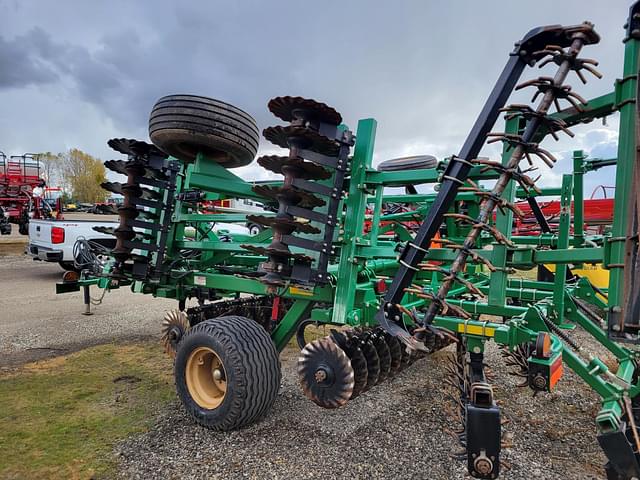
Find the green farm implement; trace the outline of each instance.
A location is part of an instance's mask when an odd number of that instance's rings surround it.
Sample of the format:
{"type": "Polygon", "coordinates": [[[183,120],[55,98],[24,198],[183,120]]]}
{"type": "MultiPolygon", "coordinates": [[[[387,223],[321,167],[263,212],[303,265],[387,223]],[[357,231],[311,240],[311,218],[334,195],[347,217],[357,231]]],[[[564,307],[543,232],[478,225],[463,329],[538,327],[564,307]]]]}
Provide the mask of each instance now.
{"type": "Polygon", "coordinates": [[[501,414],[485,369],[485,345],[491,340],[502,347],[508,362],[535,393],[554,390],[565,368],[571,369],[601,396],[602,404],[596,419],[598,441],[609,460],[605,468],[609,479],[640,478],[640,440],[636,427],[640,396],[637,345],[640,340],[640,265],[638,243],[640,168],[637,149],[637,92],[640,46],[640,1],[631,7],[624,42],[624,71],[612,92],[586,101],[564,82],[574,74],[585,84],[587,73],[599,78],[595,62],[581,55],[600,39],[591,23],[534,28],[517,43],[459,153],[438,161],[428,156],[392,160],[372,168],[377,121],[363,118],[352,132],[335,109],[314,100],[287,96],[271,99],[267,108],[282,122],[263,131],[264,139],[282,148],[283,154],[258,157],[260,167],[282,176],[281,181],[249,183],[230,171],[253,162],[260,134],[253,117],[232,105],[204,97],[181,95],[165,96],[154,105],[149,124],[151,143],[116,138],[108,144],[127,159],[106,161],[106,167],[127,177],[125,183],[104,183],[106,190],[123,194],[119,225],[110,231],[118,241],[108,258],[85,263],[79,281],[58,283],[58,292],[84,290],[87,305],[92,284],[104,289],[130,287],[134,292],[176,299],[179,305],[163,322],[163,343],[175,360],[175,386],[186,409],[198,423],[217,430],[240,428],[264,416],[274,403],[280,383],[279,354],[294,337],[301,349],[297,371],[304,394],[321,407],[339,408],[406,368],[417,358],[448,346],[451,351],[450,386],[457,392],[456,416],[460,418],[459,442],[465,449],[469,473],[478,478],[497,478],[500,468],[501,414]],[[620,112],[617,159],[591,159],[582,151],[574,151],[573,170],[554,188],[539,188],[532,172],[538,162],[553,167],[557,159],[540,145],[548,137],[573,136],[570,127],[620,112]],[[612,225],[595,235],[585,229],[583,176],[605,165],[616,165],[615,205],[612,225]],[[224,199],[246,199],[266,205],[265,212],[232,213],[201,208],[224,199]],[[514,220],[523,215],[515,203],[526,201],[538,224],[533,235],[514,235],[514,220]],[[261,225],[264,230],[254,235],[213,231],[214,222],[261,225]],[[560,196],[560,211],[552,226],[541,212],[539,196],[560,196]],[[609,272],[609,287],[596,286],[578,273],[595,264],[609,272]],[[576,338],[573,330],[582,329],[605,355],[592,355],[576,338]],[[532,104],[506,104],[514,90],[532,89],[532,104]],[[500,159],[479,156],[486,142],[503,145],[500,159]],[[519,83],[523,72],[534,66],[544,67],[544,76],[519,83]],[[331,335],[307,341],[309,332],[326,325],[331,335]],[[432,184],[436,193],[418,193],[416,185],[432,184]],[[493,129],[502,116],[504,128],[493,129]],[[402,195],[389,189],[406,189],[402,195]]]}

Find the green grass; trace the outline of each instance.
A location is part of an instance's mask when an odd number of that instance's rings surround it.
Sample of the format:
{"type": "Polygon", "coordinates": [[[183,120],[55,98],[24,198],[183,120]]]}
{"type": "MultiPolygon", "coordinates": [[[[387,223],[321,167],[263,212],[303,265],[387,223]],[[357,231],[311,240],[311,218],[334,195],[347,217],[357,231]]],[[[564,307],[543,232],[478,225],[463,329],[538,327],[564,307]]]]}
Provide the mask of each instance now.
{"type": "Polygon", "coordinates": [[[0,479],[44,478],[50,479],[87,478],[102,478],[108,475],[115,465],[113,446],[128,435],[145,431],[153,421],[158,408],[174,398],[171,362],[156,342],[126,345],[105,345],[94,347],[66,356],[27,365],[16,371],[0,375],[0,479]]]}

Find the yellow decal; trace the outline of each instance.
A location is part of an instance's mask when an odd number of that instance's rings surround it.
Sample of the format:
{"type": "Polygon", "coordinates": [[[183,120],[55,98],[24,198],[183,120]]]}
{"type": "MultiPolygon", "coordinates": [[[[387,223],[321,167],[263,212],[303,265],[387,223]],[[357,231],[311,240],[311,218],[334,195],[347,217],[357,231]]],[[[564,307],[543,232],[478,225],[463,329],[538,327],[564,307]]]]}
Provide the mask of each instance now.
{"type": "Polygon", "coordinates": [[[289,293],[293,295],[309,296],[313,296],[313,291],[311,290],[307,290],[302,288],[296,287],[290,287],[289,289],[289,293]]]}
{"type": "Polygon", "coordinates": [[[458,326],[458,332],[473,335],[492,337],[495,335],[495,328],[491,327],[487,327],[480,325],[472,325],[461,323],[458,326]]]}

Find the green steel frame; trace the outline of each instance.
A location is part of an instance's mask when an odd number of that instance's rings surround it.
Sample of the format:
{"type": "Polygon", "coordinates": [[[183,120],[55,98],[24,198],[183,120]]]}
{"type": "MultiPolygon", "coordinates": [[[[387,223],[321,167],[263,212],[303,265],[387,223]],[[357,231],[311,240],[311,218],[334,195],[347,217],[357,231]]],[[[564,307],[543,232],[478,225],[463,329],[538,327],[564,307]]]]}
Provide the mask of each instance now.
{"type": "MultiPolygon", "coordinates": [[[[467,268],[467,278],[486,296],[486,300],[470,300],[464,286],[452,289],[447,300],[472,315],[470,321],[451,316],[436,316],[435,325],[466,337],[470,351],[481,352],[489,340],[513,350],[519,345],[535,341],[539,332],[550,332],[554,360],[557,356],[601,396],[603,405],[596,419],[599,432],[617,431],[623,420],[623,398],[640,395],[640,384],[635,375],[638,352],[614,342],[622,314],[624,243],[636,152],[635,101],[640,41],[630,37],[625,41],[623,78],[615,83],[615,91],[590,100],[581,112],[573,108],[554,114],[571,126],[620,111],[620,128],[617,160],[606,162],[588,159],[583,151],[573,152],[573,173],[563,175],[561,185],[541,191],[543,195],[559,195],[562,207],[557,233],[532,236],[512,236],[513,213],[497,213],[494,224],[515,246],[498,245],[491,237],[482,237],[477,251],[498,268],[492,273],[473,265],[467,268]],[[616,164],[615,211],[611,234],[590,236],[584,230],[584,175],[601,165],[616,164]],[[610,371],[603,359],[596,357],[585,358],[565,340],[563,333],[580,326],[619,362],[615,371],[610,371]],[[585,278],[575,283],[566,282],[565,274],[570,265],[601,264],[611,272],[609,289],[596,290],[585,278]],[[542,264],[555,264],[555,281],[547,282],[511,276],[510,269],[528,271],[542,264]],[[580,305],[585,302],[605,312],[608,329],[599,325],[580,305]]],[[[413,238],[406,222],[423,218],[434,198],[434,193],[406,195],[385,193],[385,188],[438,183],[446,165],[446,159],[433,169],[381,172],[372,168],[376,129],[375,119],[359,120],[349,182],[335,241],[340,253],[328,268],[333,280],[322,286],[290,285],[278,289],[275,295],[291,300],[292,305],[270,334],[278,350],[283,350],[302,321],[309,318],[321,324],[361,326],[373,325],[383,297],[378,290],[380,278],[390,281],[397,269],[398,245],[413,238]],[[411,211],[386,215],[382,206],[391,202],[407,204],[411,211]]],[[[264,257],[248,253],[240,244],[265,245],[272,235],[268,229],[256,236],[230,235],[232,241],[225,241],[209,229],[211,222],[247,222],[244,214],[199,214],[183,201],[166,198],[176,202],[166,259],[176,267],[156,282],[131,281],[132,290],[183,301],[205,289],[218,298],[252,295],[274,295],[260,280],[243,275],[257,270],[264,257]],[[197,260],[180,255],[185,251],[201,253],[197,260]]],[[[247,182],[199,154],[195,162],[183,168],[177,192],[196,189],[206,192],[206,199],[247,198],[263,201],[247,182]]],[[[442,275],[427,271],[418,273],[414,281],[427,291],[436,291],[442,275]]],[[[435,246],[427,252],[426,262],[452,262],[455,252],[435,246]]],[[[102,288],[119,287],[106,277],[82,279],[77,286],[97,285],[102,288]]],[[[401,305],[421,309],[430,301],[407,292],[401,305]]],[[[475,167],[469,176],[474,182],[496,179],[496,173],[475,167]]],[[[470,192],[459,193],[456,205],[462,200],[471,212],[478,208],[478,198],[470,192]]],[[[447,236],[453,240],[465,237],[466,228],[447,221],[447,236]]],[[[512,180],[503,197],[511,203],[525,195],[512,180]]],[[[506,122],[505,132],[518,133],[522,128],[522,118],[515,117],[506,122]]],[[[506,162],[511,154],[505,150],[501,161],[506,162]]],[[[74,289],[61,284],[59,291],[74,289]]],[[[408,326],[415,320],[405,315],[408,326]]]]}

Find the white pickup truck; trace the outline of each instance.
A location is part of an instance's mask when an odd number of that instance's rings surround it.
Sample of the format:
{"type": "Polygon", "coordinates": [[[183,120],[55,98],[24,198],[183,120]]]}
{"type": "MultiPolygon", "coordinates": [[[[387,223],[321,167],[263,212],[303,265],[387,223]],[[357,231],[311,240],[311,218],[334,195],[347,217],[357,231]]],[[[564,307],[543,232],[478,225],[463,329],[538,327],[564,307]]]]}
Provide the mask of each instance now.
{"type": "MultiPolygon", "coordinates": [[[[101,226],[115,228],[120,223],[116,221],[77,220],[36,220],[32,219],[29,223],[29,241],[27,252],[36,260],[52,262],[57,262],[66,270],[74,270],[74,246],[77,240],[81,238],[100,244],[110,249],[115,246],[116,240],[112,235],[96,232],[93,227],[101,226]]],[[[226,232],[233,234],[250,234],[249,229],[242,225],[227,223],[215,223],[212,227],[213,233],[226,232]]],[[[188,228],[185,234],[189,236],[188,228]]]]}
{"type": "Polygon", "coordinates": [[[108,248],[114,248],[116,240],[114,236],[94,231],[93,227],[100,226],[116,228],[119,222],[113,221],[78,220],[39,220],[31,219],[29,223],[29,241],[27,252],[36,260],[52,262],[57,262],[66,270],[72,270],[74,266],[74,245],[80,237],[103,245],[108,248]]]}

